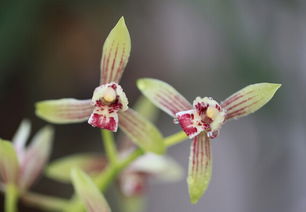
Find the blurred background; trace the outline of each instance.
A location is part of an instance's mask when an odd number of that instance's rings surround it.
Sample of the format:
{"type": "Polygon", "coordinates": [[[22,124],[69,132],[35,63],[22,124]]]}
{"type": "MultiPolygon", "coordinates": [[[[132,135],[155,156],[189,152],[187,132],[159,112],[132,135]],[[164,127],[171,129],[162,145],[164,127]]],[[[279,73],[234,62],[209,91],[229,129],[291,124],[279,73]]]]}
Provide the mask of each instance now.
{"type": "MultiPolygon", "coordinates": [[[[154,77],[169,82],[191,101],[197,96],[211,96],[220,101],[239,89],[249,84],[260,82],[271,82],[282,83],[282,87],[269,104],[253,115],[231,122],[223,127],[219,138],[213,140],[213,174],[212,181],[205,195],[196,206],[190,204],[185,179],[177,183],[149,186],[147,212],[163,211],[192,212],[204,211],[213,212],[225,211],[230,212],[298,212],[306,210],[306,118],[305,114],[306,100],[306,2],[302,0],[231,0],[227,1],[215,0],[134,0],[126,1],[120,0],[106,1],[100,0],[76,1],[58,0],[0,1],[0,136],[10,140],[23,117],[31,119],[34,132],[47,123],[34,116],[34,103],[40,100],[70,97],[81,99],[90,98],[99,80],[99,67],[102,45],[109,32],[121,16],[125,17],[132,38],[132,53],[121,83],[132,105],[140,94],[135,85],[137,78],[144,77],[154,77]]],[[[89,151],[103,151],[99,131],[84,123],[71,125],[57,125],[52,160],[74,153],[89,151]]],[[[70,197],[73,188],[42,177],[32,190],[46,194],[70,197]]],[[[173,157],[187,170],[190,141],[186,141],[171,148],[168,153],[173,157]]],[[[172,120],[166,114],[162,113],[157,125],[166,136],[179,131],[179,127],[172,124],[172,120]]],[[[20,211],[39,211],[21,204],[20,211]]],[[[110,197],[112,206],[120,205],[119,201],[110,197]]],[[[3,195],[0,195],[0,206],[2,211],[3,195]]]]}

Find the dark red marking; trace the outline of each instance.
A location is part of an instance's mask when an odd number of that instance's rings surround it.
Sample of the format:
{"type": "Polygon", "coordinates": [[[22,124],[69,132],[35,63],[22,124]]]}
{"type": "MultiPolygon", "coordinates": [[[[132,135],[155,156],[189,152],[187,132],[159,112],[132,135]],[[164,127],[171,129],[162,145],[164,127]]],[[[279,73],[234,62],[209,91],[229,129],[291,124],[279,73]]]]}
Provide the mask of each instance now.
{"type": "Polygon", "coordinates": [[[185,113],[187,114],[178,115],[177,118],[180,125],[186,134],[189,136],[193,134],[197,133],[197,128],[193,127],[193,120],[191,118],[191,114],[185,113]]]}
{"type": "Polygon", "coordinates": [[[93,113],[90,118],[89,120],[89,124],[90,124],[94,127],[98,127],[98,128],[110,130],[114,132],[117,128],[117,124],[118,124],[114,118],[112,117],[107,117],[104,115],[99,114],[95,113],[93,113]]]}

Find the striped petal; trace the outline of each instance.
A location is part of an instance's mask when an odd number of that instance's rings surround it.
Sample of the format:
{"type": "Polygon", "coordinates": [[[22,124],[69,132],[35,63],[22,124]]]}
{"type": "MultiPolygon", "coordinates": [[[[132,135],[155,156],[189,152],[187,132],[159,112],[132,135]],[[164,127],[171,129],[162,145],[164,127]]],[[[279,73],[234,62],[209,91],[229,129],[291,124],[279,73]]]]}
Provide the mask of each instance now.
{"type": "Polygon", "coordinates": [[[144,150],[149,152],[153,152],[157,154],[163,154],[165,151],[165,147],[162,136],[158,129],[150,122],[132,109],[128,109],[127,111],[119,113],[119,126],[132,141],[139,146],[144,150]]]}
{"type": "Polygon", "coordinates": [[[53,139],[54,130],[50,126],[46,126],[36,133],[30,145],[26,151],[23,159],[20,163],[20,171],[19,186],[24,190],[28,188],[37,178],[41,173],[45,166],[50,156],[53,139]]]}
{"type": "Polygon", "coordinates": [[[88,119],[94,108],[94,107],[95,106],[91,105],[91,100],[80,100],[69,98],[64,99],[54,100],[49,100],[43,101],[36,103],[36,115],[41,118],[51,123],[60,124],[77,123],[85,121],[88,119]]]}
{"type": "Polygon", "coordinates": [[[20,123],[19,127],[12,140],[12,144],[13,143],[18,156],[19,160],[22,160],[25,149],[25,145],[27,140],[28,140],[30,133],[31,128],[31,124],[29,120],[22,120],[21,125],[20,123]]]}
{"type": "Polygon", "coordinates": [[[189,190],[190,199],[192,203],[196,203],[201,197],[203,195],[207,188],[211,178],[212,166],[210,141],[205,133],[202,133],[193,139],[192,143],[189,161],[189,168],[187,181],[189,190]]]}
{"type": "Polygon", "coordinates": [[[103,195],[100,192],[94,183],[89,176],[79,169],[76,168],[72,170],[71,175],[72,180],[74,188],[76,191],[81,200],[85,206],[88,212],[110,212],[111,210],[103,195]]]}
{"type": "Polygon", "coordinates": [[[71,170],[74,168],[78,168],[80,169],[91,176],[94,176],[99,173],[106,167],[107,163],[105,158],[101,155],[85,153],[81,154],[77,154],[58,159],[53,162],[47,167],[46,174],[49,178],[65,183],[66,183],[70,182],[71,178],[70,177],[71,170]]]}
{"type": "Polygon", "coordinates": [[[16,183],[18,175],[19,166],[17,156],[14,147],[12,143],[8,141],[0,139],[0,176],[3,183],[16,183]]]}
{"type": "Polygon", "coordinates": [[[165,112],[174,117],[176,113],[192,109],[192,105],[177,91],[171,86],[168,84],[162,81],[155,79],[146,78],[142,79],[139,79],[137,82],[138,89],[149,99],[158,107],[165,112]]]}
{"type": "Polygon", "coordinates": [[[253,84],[246,87],[235,93],[228,98],[222,102],[221,107],[227,111],[226,117],[226,121],[230,119],[235,118],[235,119],[240,117],[245,116],[256,111],[266,104],[270,100],[281,85],[282,84],[266,83],[256,83],[258,84],[253,84]]]}
{"type": "Polygon", "coordinates": [[[103,48],[101,63],[101,77],[100,84],[104,84],[112,82],[119,82],[125,68],[127,64],[131,49],[131,42],[129,32],[126,25],[123,17],[121,17],[117,24],[112,30],[105,41],[103,48]]]}

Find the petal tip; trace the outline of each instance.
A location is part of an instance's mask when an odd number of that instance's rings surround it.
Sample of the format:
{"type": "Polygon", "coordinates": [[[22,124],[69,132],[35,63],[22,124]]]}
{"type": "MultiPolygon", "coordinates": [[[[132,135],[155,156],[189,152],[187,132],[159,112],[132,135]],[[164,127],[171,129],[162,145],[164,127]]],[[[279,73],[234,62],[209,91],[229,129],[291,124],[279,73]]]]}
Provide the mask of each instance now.
{"type": "Polygon", "coordinates": [[[139,90],[144,90],[146,86],[146,78],[141,78],[137,80],[137,86],[139,90]]]}

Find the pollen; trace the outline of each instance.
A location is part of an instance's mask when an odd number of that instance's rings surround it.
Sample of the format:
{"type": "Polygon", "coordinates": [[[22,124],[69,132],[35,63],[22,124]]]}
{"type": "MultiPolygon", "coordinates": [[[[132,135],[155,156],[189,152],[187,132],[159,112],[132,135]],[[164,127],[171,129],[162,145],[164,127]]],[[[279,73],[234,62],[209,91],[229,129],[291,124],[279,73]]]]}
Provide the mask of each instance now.
{"type": "Polygon", "coordinates": [[[213,121],[215,119],[219,112],[215,107],[208,107],[206,113],[207,117],[211,118],[213,121]]]}
{"type": "Polygon", "coordinates": [[[103,99],[105,101],[109,103],[111,103],[115,101],[116,99],[117,94],[116,93],[114,89],[110,87],[107,87],[104,92],[103,99]]]}

